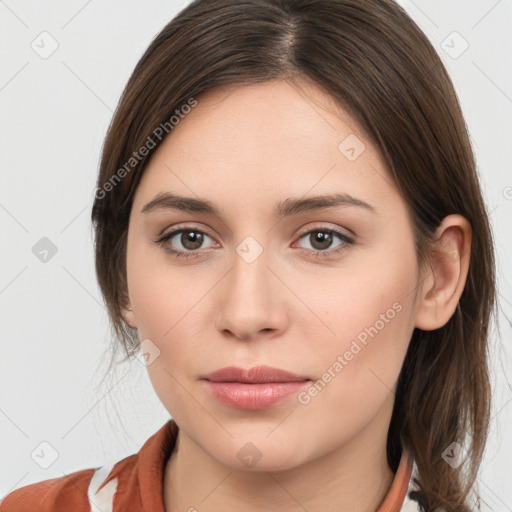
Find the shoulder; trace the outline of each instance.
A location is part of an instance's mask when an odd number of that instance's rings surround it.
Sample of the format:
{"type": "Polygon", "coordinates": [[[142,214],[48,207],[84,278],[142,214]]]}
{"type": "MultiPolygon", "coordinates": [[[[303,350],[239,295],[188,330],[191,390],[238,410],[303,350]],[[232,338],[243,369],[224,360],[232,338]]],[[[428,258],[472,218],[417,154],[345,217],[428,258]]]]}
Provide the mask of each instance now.
{"type": "MultiPolygon", "coordinates": [[[[430,509],[419,484],[419,470],[415,460],[412,458],[412,470],[404,501],[400,512],[432,512],[432,509],[430,509]]],[[[437,508],[435,512],[446,512],[445,508],[437,508]]]]}
{"type": "Polygon", "coordinates": [[[174,422],[170,421],[146,441],[138,453],[129,456],[117,462],[78,471],[59,477],[24,486],[11,492],[0,499],[0,512],[26,512],[30,510],[41,512],[89,512],[96,509],[105,512],[117,510],[129,510],[136,512],[144,510],[143,501],[145,493],[151,499],[160,492],[160,488],[153,488],[155,480],[158,484],[163,473],[166,458],[173,446],[177,430],[174,422]]]}
{"type": "Polygon", "coordinates": [[[92,476],[95,472],[95,468],[78,471],[61,477],[50,479],[24,486],[9,493],[0,501],[0,512],[12,512],[34,510],[38,510],[42,512],[62,510],[79,511],[90,511],[87,494],[88,487],[92,476]]]}
{"type": "Polygon", "coordinates": [[[0,500],[0,512],[25,512],[29,510],[36,510],[40,512],[89,512],[94,504],[101,510],[106,512],[112,509],[113,497],[116,492],[119,479],[127,477],[136,464],[137,455],[133,455],[113,464],[108,464],[100,467],[81,470],[59,477],[31,484],[12,491],[0,500]]]}
{"type": "MultiPolygon", "coordinates": [[[[432,512],[428,508],[418,480],[419,474],[419,469],[412,452],[405,448],[402,448],[402,453],[398,468],[395,473],[395,477],[387,496],[378,512],[388,512],[392,511],[401,512],[432,512]]],[[[444,512],[442,509],[435,512],[444,512]]]]}
{"type": "Polygon", "coordinates": [[[412,470],[408,484],[404,501],[400,512],[426,512],[427,510],[425,502],[418,483],[418,468],[416,462],[412,458],[412,470]]]}

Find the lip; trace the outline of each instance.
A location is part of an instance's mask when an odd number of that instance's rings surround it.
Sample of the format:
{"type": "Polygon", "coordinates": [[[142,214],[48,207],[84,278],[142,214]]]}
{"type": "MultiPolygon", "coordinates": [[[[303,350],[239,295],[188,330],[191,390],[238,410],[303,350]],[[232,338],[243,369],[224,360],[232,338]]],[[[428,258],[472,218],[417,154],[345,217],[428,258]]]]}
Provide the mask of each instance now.
{"type": "Polygon", "coordinates": [[[232,382],[257,384],[262,383],[272,383],[295,382],[310,380],[309,377],[299,376],[287,371],[280,369],[263,365],[245,369],[233,366],[226,367],[213,372],[203,377],[203,379],[213,382],[232,382]]]}
{"type": "Polygon", "coordinates": [[[259,410],[271,407],[292,394],[298,392],[311,380],[307,377],[300,376],[284,370],[267,366],[259,366],[247,369],[231,366],[213,372],[203,377],[204,384],[211,394],[222,403],[236,409],[259,410]]]}

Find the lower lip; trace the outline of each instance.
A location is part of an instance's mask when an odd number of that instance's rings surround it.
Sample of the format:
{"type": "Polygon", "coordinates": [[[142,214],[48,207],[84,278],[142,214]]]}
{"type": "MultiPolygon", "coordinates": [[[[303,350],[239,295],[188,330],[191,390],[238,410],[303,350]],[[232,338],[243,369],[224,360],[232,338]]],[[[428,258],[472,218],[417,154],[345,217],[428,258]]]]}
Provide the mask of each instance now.
{"type": "Polygon", "coordinates": [[[226,405],[237,409],[256,410],[260,410],[268,408],[279,402],[288,396],[300,391],[309,381],[262,383],[253,384],[234,382],[213,382],[205,380],[204,382],[209,390],[218,400],[226,405]]]}

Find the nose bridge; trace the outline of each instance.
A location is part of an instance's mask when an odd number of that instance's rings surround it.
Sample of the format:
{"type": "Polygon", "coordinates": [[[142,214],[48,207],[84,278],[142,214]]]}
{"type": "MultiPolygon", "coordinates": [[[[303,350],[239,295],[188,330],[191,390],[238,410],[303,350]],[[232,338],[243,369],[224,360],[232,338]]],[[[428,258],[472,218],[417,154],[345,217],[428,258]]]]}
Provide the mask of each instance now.
{"type": "Polygon", "coordinates": [[[251,236],[247,236],[235,249],[232,268],[228,275],[222,289],[222,296],[219,302],[218,321],[218,330],[228,330],[239,337],[248,338],[254,336],[259,331],[264,329],[279,330],[283,328],[286,322],[285,314],[286,308],[281,304],[284,298],[279,290],[279,283],[273,273],[268,267],[272,265],[270,251],[251,236]]]}
{"type": "Polygon", "coordinates": [[[268,268],[271,259],[268,247],[265,247],[252,236],[247,236],[235,249],[235,254],[233,260],[233,267],[229,281],[230,295],[234,297],[240,304],[245,303],[248,307],[251,303],[255,306],[263,308],[272,301],[272,274],[268,268]]]}

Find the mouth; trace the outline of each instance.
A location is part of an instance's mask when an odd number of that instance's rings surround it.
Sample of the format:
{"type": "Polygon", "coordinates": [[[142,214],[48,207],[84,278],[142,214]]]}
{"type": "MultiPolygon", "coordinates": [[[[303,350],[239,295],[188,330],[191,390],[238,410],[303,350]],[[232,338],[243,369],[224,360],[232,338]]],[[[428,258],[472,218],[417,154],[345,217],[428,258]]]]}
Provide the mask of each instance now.
{"type": "Polygon", "coordinates": [[[202,377],[206,387],[213,397],[225,405],[236,409],[257,410],[267,409],[293,394],[298,392],[312,380],[308,377],[297,375],[287,371],[267,366],[259,366],[247,369],[236,367],[228,367],[220,369],[202,377]]]}

